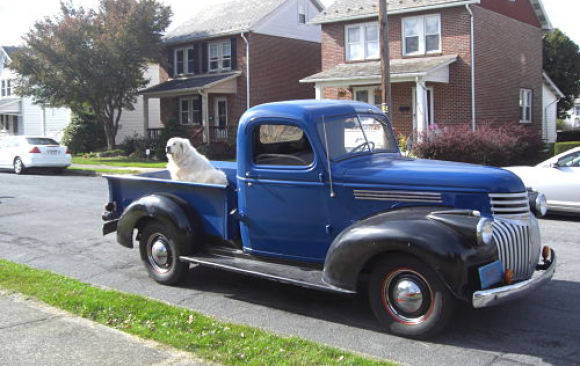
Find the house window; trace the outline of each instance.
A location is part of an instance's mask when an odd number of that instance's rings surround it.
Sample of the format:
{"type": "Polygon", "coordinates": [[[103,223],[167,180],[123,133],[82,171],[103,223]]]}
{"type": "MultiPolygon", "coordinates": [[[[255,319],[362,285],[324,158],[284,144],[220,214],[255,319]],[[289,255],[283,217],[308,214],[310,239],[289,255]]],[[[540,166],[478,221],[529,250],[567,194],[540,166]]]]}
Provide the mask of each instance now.
{"type": "Polygon", "coordinates": [[[223,42],[221,43],[214,43],[209,45],[209,71],[227,70],[231,69],[231,57],[232,59],[231,50],[231,42],[223,42]]]}
{"type": "Polygon", "coordinates": [[[306,12],[306,7],[303,1],[299,1],[298,4],[298,22],[301,24],[306,24],[307,19],[306,12]]]}
{"type": "Polygon", "coordinates": [[[11,80],[2,80],[0,86],[0,96],[4,97],[11,96],[12,92],[11,84],[11,80]]]}
{"type": "Polygon", "coordinates": [[[580,105],[575,105],[575,110],[574,114],[577,116],[580,116],[580,105]]]}
{"type": "Polygon", "coordinates": [[[364,103],[373,104],[380,108],[381,108],[381,99],[382,93],[379,87],[362,87],[360,88],[353,88],[353,96],[355,101],[364,102],[364,103]]]}
{"type": "Polygon", "coordinates": [[[520,108],[520,123],[532,123],[532,89],[520,89],[520,102],[519,100],[520,108]]]}
{"type": "Polygon", "coordinates": [[[403,27],[403,55],[417,55],[429,53],[440,52],[441,50],[441,27],[440,14],[435,15],[412,17],[402,19],[403,27]]]}
{"type": "Polygon", "coordinates": [[[193,46],[188,48],[181,48],[175,50],[175,63],[174,67],[176,75],[191,74],[195,73],[194,72],[194,61],[195,59],[193,46]]]}
{"type": "Polygon", "coordinates": [[[378,27],[378,23],[374,22],[375,23],[369,23],[347,26],[345,30],[346,36],[346,60],[354,60],[375,59],[379,58],[378,27]]]}
{"type": "Polygon", "coordinates": [[[180,98],[180,123],[183,125],[198,125],[202,124],[202,107],[200,95],[187,98],[180,98]]]}

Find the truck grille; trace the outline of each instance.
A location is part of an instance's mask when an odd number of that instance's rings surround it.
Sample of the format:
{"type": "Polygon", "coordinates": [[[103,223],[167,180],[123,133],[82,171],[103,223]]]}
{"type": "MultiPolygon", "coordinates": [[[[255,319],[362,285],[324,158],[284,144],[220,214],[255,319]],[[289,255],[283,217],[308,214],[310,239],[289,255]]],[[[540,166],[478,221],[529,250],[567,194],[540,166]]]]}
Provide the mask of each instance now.
{"type": "Polygon", "coordinates": [[[493,234],[504,269],[510,269],[514,271],[514,280],[518,281],[528,279],[532,276],[539,257],[539,242],[534,241],[534,236],[539,236],[539,232],[532,227],[531,220],[528,196],[527,192],[520,193],[498,194],[489,194],[492,212],[494,216],[494,234],[493,234]]]}

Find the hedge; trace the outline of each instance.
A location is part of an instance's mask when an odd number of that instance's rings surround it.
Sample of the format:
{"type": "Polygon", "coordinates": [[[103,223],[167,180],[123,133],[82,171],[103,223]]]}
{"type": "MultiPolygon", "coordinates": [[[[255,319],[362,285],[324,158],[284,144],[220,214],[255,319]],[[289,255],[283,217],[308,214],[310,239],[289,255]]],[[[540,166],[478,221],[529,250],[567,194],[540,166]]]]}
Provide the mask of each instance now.
{"type": "Polygon", "coordinates": [[[555,144],[554,151],[554,155],[557,155],[576,147],[580,147],[580,141],[572,141],[570,142],[559,142],[555,144]]]}
{"type": "Polygon", "coordinates": [[[572,130],[570,131],[558,131],[557,134],[557,142],[576,142],[580,141],[580,130],[572,130]]]}

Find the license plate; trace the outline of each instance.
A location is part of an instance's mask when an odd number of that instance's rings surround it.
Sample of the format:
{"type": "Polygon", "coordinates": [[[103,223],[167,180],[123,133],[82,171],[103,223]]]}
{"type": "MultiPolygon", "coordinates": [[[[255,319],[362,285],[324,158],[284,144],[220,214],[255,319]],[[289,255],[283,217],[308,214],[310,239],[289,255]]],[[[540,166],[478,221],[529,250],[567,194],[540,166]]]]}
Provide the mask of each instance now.
{"type": "Polygon", "coordinates": [[[502,282],[504,277],[504,272],[502,263],[499,260],[479,268],[479,272],[481,287],[482,289],[486,289],[492,286],[502,282]]]}
{"type": "Polygon", "coordinates": [[[57,155],[58,153],[58,151],[56,150],[48,150],[46,151],[48,155],[57,155]]]}

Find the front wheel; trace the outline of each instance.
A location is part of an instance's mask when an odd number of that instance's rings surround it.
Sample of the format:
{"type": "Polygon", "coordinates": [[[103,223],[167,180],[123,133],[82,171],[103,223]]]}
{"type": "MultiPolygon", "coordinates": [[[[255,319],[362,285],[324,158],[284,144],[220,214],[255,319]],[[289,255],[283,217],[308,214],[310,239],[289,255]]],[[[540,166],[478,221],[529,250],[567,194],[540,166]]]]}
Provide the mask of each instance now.
{"type": "Polygon", "coordinates": [[[404,256],[392,257],[379,262],[373,271],[369,283],[369,298],[372,309],[379,322],[395,335],[420,339],[429,338],[443,329],[451,318],[455,302],[453,297],[434,271],[422,262],[412,257],[404,256]]]}
{"type": "Polygon", "coordinates": [[[25,173],[26,169],[22,161],[19,157],[16,157],[13,163],[14,172],[19,175],[25,173]]]}
{"type": "Polygon", "coordinates": [[[157,222],[150,222],[143,230],[140,237],[140,252],[141,258],[149,274],[156,282],[166,285],[172,285],[176,284],[183,278],[187,271],[187,265],[179,260],[181,254],[181,248],[179,244],[179,237],[175,228],[169,225],[165,226],[157,222]]]}

